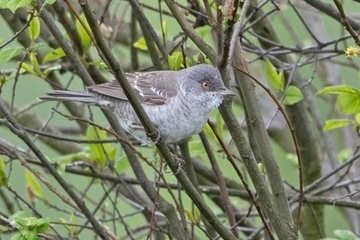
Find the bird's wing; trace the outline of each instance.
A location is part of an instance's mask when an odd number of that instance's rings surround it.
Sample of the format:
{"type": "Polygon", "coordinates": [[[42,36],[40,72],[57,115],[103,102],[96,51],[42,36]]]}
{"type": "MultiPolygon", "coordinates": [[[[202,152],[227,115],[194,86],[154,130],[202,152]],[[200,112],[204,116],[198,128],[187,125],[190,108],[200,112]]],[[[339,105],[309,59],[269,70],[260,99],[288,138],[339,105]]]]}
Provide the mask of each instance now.
{"type": "MultiPolygon", "coordinates": [[[[140,102],[143,103],[153,105],[160,105],[165,103],[167,99],[176,95],[179,89],[176,79],[176,71],[155,71],[153,72],[146,72],[126,73],[126,76],[129,82],[140,102]]],[[[117,81],[112,81],[107,83],[91,86],[86,89],[90,92],[92,92],[106,96],[124,100],[128,100],[123,90],[117,81]]]]}

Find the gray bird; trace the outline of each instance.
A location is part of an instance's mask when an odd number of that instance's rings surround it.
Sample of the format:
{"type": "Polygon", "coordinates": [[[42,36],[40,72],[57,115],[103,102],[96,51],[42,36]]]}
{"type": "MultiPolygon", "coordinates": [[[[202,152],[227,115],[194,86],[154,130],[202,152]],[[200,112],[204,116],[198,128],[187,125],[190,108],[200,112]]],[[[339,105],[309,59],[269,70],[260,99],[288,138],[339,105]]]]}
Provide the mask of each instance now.
{"type": "MultiPolygon", "coordinates": [[[[224,96],[233,96],[235,94],[224,86],[221,76],[218,70],[211,65],[201,64],[178,71],[157,71],[147,72],[125,73],[128,80],[149,118],[158,130],[163,141],[168,144],[177,142],[200,132],[207,121],[210,111],[218,106],[222,103],[224,96]]],[[[150,142],[141,123],[118,82],[112,80],[111,82],[87,87],[85,91],[74,91],[56,90],[48,93],[39,99],[46,100],[75,101],[93,105],[115,112],[120,118],[120,122],[123,128],[143,144],[148,144],[150,142]]]]}

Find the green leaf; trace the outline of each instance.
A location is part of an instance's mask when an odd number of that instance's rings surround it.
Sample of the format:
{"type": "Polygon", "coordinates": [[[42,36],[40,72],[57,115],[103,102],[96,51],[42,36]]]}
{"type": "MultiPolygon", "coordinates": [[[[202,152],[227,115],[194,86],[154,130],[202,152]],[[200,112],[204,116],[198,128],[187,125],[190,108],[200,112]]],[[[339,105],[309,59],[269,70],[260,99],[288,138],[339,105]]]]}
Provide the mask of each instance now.
{"type": "Polygon", "coordinates": [[[57,1],[55,0],[45,0],[43,4],[40,9],[40,13],[41,12],[43,8],[47,5],[51,5],[57,1]]]}
{"type": "Polygon", "coordinates": [[[10,240],[26,240],[28,239],[24,239],[26,238],[20,233],[13,235],[10,240]]]}
{"type": "Polygon", "coordinates": [[[192,156],[194,157],[203,155],[205,152],[204,147],[201,141],[195,140],[189,142],[189,149],[191,153],[192,156]]]}
{"type": "Polygon", "coordinates": [[[27,72],[34,75],[38,75],[37,74],[30,65],[25,62],[22,62],[21,65],[21,69],[22,69],[27,72]]]}
{"type": "Polygon", "coordinates": [[[37,51],[52,52],[56,52],[56,50],[55,49],[48,46],[47,44],[43,43],[37,43],[33,45],[34,50],[37,51]]]}
{"type": "Polygon", "coordinates": [[[355,115],[355,119],[357,124],[360,124],[360,113],[359,113],[355,115]]]}
{"type": "Polygon", "coordinates": [[[40,184],[35,176],[28,170],[26,170],[25,173],[25,179],[27,184],[34,194],[38,197],[42,199],[44,198],[44,194],[40,184]]]}
{"type": "Polygon", "coordinates": [[[337,101],[340,111],[341,111],[345,114],[356,114],[360,112],[360,92],[355,92],[357,93],[344,93],[339,95],[337,101]]]}
{"type": "Polygon", "coordinates": [[[30,39],[33,41],[37,39],[39,37],[40,33],[40,22],[38,17],[33,17],[30,23],[28,28],[29,34],[30,39]]]}
{"type": "Polygon", "coordinates": [[[358,239],[356,235],[352,232],[349,230],[345,230],[337,229],[335,230],[334,231],[334,235],[338,237],[341,240],[356,240],[358,239]]]}
{"type": "Polygon", "coordinates": [[[79,160],[81,160],[87,157],[87,154],[83,151],[81,152],[80,152],[72,154],[62,155],[62,156],[51,159],[52,162],[57,164],[59,165],[63,165],[71,163],[74,161],[79,160]]]}
{"type": "Polygon", "coordinates": [[[41,218],[37,220],[34,225],[35,225],[37,233],[41,233],[45,232],[49,229],[50,223],[50,218],[44,218],[46,219],[41,218]]]}
{"type": "Polygon", "coordinates": [[[4,171],[5,167],[5,163],[1,155],[0,156],[0,171],[4,171]]]}
{"type": "Polygon", "coordinates": [[[9,61],[10,59],[19,55],[23,52],[23,48],[21,47],[14,47],[12,48],[7,48],[0,51],[0,63],[5,63],[9,61]]]}
{"type": "Polygon", "coordinates": [[[28,218],[32,216],[26,211],[19,211],[15,213],[8,218],[11,220],[15,220],[15,218],[28,218]]]}
{"type": "Polygon", "coordinates": [[[71,233],[72,231],[72,226],[67,224],[69,222],[63,218],[59,218],[59,220],[62,224],[62,225],[67,231],[71,233]]]}
{"type": "MultiPolygon", "coordinates": [[[[79,20],[76,20],[76,23],[75,23],[77,31],[79,34],[82,44],[84,48],[84,52],[87,52],[91,45],[91,39],[87,32],[82,25],[79,20]]],[[[86,28],[90,30],[89,24],[88,23],[84,14],[81,14],[80,17],[84,23],[86,28]]]]}
{"type": "Polygon", "coordinates": [[[316,93],[316,95],[323,94],[341,94],[345,93],[354,94],[360,94],[360,91],[355,88],[352,87],[347,85],[340,85],[336,86],[332,86],[326,87],[316,93]]]}
{"type": "Polygon", "coordinates": [[[124,171],[130,167],[130,164],[128,159],[126,155],[123,156],[119,159],[116,161],[115,165],[115,169],[118,174],[120,174],[124,172],[124,171]]]}
{"type": "Polygon", "coordinates": [[[303,95],[300,89],[295,86],[288,86],[290,87],[286,90],[284,102],[282,102],[286,105],[293,105],[299,102],[303,99],[303,95]]]}
{"type": "Polygon", "coordinates": [[[15,11],[19,8],[27,6],[31,4],[33,0],[9,0],[7,4],[7,8],[15,14],[15,11]]]}
{"type": "Polygon", "coordinates": [[[0,0],[0,9],[4,9],[8,8],[7,5],[9,1],[10,0],[0,0]]]}
{"type": "Polygon", "coordinates": [[[146,42],[144,38],[142,37],[140,38],[139,39],[139,40],[133,43],[133,47],[134,47],[141,50],[146,51],[148,50],[146,42]]]}
{"type": "Polygon", "coordinates": [[[2,170],[0,170],[0,187],[6,187],[8,186],[7,182],[8,184],[6,173],[2,170]]]}
{"type": "MultiPolygon", "coordinates": [[[[90,154],[89,158],[102,165],[103,166],[105,166],[107,162],[107,159],[113,160],[116,154],[116,148],[113,147],[108,143],[104,144],[87,144],[90,150],[89,153],[90,154]]],[[[103,140],[107,139],[107,135],[106,131],[98,129],[93,126],[89,126],[86,133],[86,139],[93,140],[103,140]]]]}
{"type": "Polygon", "coordinates": [[[351,149],[345,149],[341,150],[338,154],[339,163],[343,163],[347,161],[349,158],[353,156],[353,150],[351,149]]]}
{"type": "Polygon", "coordinates": [[[7,186],[7,179],[6,174],[4,170],[5,170],[5,163],[1,155],[0,156],[0,187],[7,186]]]}
{"type": "Polygon", "coordinates": [[[37,232],[33,230],[29,230],[24,233],[23,232],[23,236],[26,238],[24,239],[31,240],[36,240],[36,238],[37,232]]]}
{"type": "Polygon", "coordinates": [[[37,58],[35,54],[36,53],[31,52],[29,56],[30,58],[30,60],[33,66],[33,69],[38,76],[41,76],[42,74],[37,58]]]}
{"type": "Polygon", "coordinates": [[[214,133],[208,123],[206,123],[203,129],[205,133],[209,139],[210,141],[215,142],[217,143],[217,139],[214,133]]]}
{"type": "Polygon", "coordinates": [[[264,167],[262,163],[258,163],[257,165],[259,170],[262,174],[266,172],[265,171],[264,167]]]}
{"type": "Polygon", "coordinates": [[[265,67],[265,72],[268,80],[271,85],[276,89],[280,91],[284,91],[285,85],[285,81],[283,73],[280,73],[278,74],[275,68],[269,60],[266,60],[265,67]]]}
{"type": "Polygon", "coordinates": [[[56,60],[65,56],[66,55],[62,48],[57,48],[53,51],[52,51],[45,56],[43,61],[44,63],[56,60]]]}
{"type": "Polygon", "coordinates": [[[56,65],[51,67],[50,67],[44,70],[44,72],[43,72],[46,77],[49,76],[47,75],[53,71],[56,71],[61,69],[61,65],[56,65]]]}
{"type": "Polygon", "coordinates": [[[199,209],[195,207],[194,210],[194,216],[193,214],[194,220],[196,225],[199,226],[201,221],[201,215],[199,209]]]}
{"type": "Polygon", "coordinates": [[[219,111],[217,111],[216,118],[216,130],[221,139],[223,138],[223,134],[224,124],[223,120],[219,111]]]}
{"type": "Polygon", "coordinates": [[[326,121],[324,126],[323,129],[325,132],[328,131],[339,128],[349,125],[352,122],[348,119],[331,119],[333,120],[328,120],[326,121]]]}
{"type": "Polygon", "coordinates": [[[212,29],[209,25],[205,25],[201,27],[198,27],[196,30],[196,32],[203,38],[204,38],[210,34],[212,29]]]}
{"type": "Polygon", "coordinates": [[[181,52],[177,51],[175,52],[173,52],[168,58],[168,63],[170,70],[176,70],[176,71],[181,69],[183,57],[181,52]]]}
{"type": "Polygon", "coordinates": [[[290,153],[286,154],[286,160],[288,161],[292,164],[297,168],[298,168],[298,165],[299,161],[298,163],[298,158],[296,154],[295,154],[290,153]]]}
{"type": "Polygon", "coordinates": [[[185,214],[187,218],[188,218],[190,222],[195,224],[195,221],[193,215],[189,210],[185,209],[185,214]]]}
{"type": "Polygon", "coordinates": [[[164,20],[162,23],[162,28],[164,32],[163,31],[164,40],[166,41],[168,38],[168,32],[167,21],[164,20]]]}
{"type": "Polygon", "coordinates": [[[51,5],[57,1],[55,0],[45,0],[43,6],[47,5],[51,5]]]}

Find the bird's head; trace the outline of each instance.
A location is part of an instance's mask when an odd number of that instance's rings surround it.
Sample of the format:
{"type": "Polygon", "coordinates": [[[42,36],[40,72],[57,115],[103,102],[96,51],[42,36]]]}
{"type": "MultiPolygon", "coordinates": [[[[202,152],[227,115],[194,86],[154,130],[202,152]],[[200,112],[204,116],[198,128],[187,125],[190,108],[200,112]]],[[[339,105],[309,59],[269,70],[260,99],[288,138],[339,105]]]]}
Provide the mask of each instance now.
{"type": "Polygon", "coordinates": [[[219,71],[214,66],[203,64],[201,64],[179,71],[182,80],[180,86],[182,93],[188,97],[192,98],[193,100],[197,100],[205,107],[209,109],[215,108],[219,106],[223,100],[224,96],[235,96],[235,93],[225,87],[221,76],[219,71]]]}
{"type": "Polygon", "coordinates": [[[210,65],[204,64],[200,64],[180,71],[183,81],[182,89],[185,94],[193,94],[197,95],[206,94],[216,95],[220,97],[227,96],[235,96],[235,93],[225,87],[219,71],[214,67],[210,65]]]}

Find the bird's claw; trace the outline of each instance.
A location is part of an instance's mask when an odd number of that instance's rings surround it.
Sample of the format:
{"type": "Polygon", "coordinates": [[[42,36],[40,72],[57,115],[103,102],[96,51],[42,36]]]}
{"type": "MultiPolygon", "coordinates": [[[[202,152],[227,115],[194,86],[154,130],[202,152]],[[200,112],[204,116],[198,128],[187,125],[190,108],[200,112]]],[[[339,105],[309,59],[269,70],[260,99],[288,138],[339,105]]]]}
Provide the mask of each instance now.
{"type": "MultiPolygon", "coordinates": [[[[175,175],[179,173],[182,169],[182,168],[185,164],[185,160],[184,160],[177,156],[173,154],[172,154],[174,158],[177,168],[176,172],[173,174],[175,175]]],[[[169,173],[172,171],[167,171],[167,168],[168,166],[165,162],[164,169],[165,173],[169,173]]]]}
{"type": "Polygon", "coordinates": [[[145,142],[142,143],[141,146],[147,146],[151,147],[155,145],[157,145],[161,142],[162,138],[162,136],[158,133],[155,140],[154,140],[148,136],[145,141],[145,142]]]}

